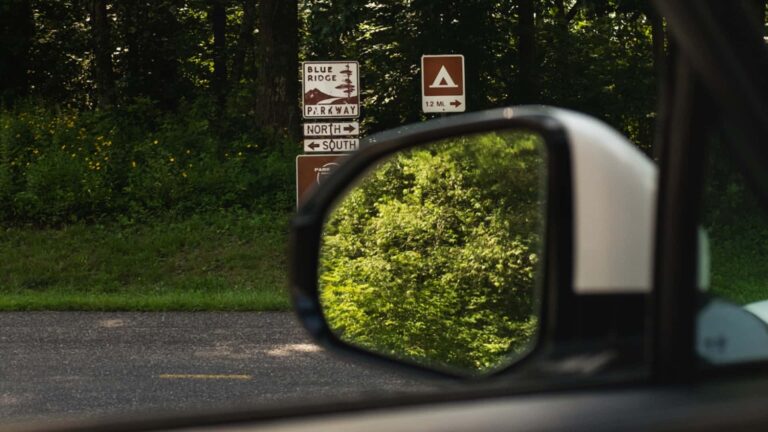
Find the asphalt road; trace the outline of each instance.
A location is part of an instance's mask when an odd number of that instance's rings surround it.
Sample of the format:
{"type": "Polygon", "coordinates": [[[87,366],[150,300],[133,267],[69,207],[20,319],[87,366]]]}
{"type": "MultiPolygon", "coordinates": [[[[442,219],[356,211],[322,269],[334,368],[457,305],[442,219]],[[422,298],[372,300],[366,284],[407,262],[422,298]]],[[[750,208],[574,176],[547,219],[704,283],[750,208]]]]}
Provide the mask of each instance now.
{"type": "Polygon", "coordinates": [[[359,366],[330,355],[311,343],[289,313],[123,313],[28,312],[0,314],[0,422],[39,419],[98,417],[119,413],[222,407],[361,397],[384,392],[404,392],[419,391],[428,387],[427,383],[381,370],[359,366]]]}

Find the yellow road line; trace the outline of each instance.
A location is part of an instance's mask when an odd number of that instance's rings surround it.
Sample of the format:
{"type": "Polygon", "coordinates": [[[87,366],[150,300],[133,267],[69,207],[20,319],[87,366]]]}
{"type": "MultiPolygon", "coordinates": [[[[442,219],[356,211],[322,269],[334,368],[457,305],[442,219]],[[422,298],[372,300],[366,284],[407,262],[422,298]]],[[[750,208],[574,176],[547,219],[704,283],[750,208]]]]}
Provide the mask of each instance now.
{"type": "Polygon", "coordinates": [[[226,374],[160,374],[158,377],[161,379],[189,379],[212,380],[251,380],[253,377],[250,375],[226,374]]]}

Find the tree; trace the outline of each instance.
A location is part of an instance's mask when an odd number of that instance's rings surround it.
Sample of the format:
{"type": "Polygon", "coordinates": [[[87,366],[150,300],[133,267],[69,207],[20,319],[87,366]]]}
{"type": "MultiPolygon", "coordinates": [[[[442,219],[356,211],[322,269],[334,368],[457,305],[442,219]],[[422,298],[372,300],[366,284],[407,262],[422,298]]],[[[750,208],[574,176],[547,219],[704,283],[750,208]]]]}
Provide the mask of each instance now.
{"type": "Polygon", "coordinates": [[[179,0],[159,0],[155,1],[143,0],[134,2],[114,2],[117,19],[117,29],[119,33],[123,50],[117,58],[122,92],[130,98],[144,97],[160,103],[161,107],[170,108],[176,106],[182,97],[191,93],[189,83],[181,73],[181,60],[188,45],[187,39],[194,29],[184,28],[179,24],[179,0]]]}
{"type": "Polygon", "coordinates": [[[226,97],[228,72],[227,71],[227,53],[226,30],[226,21],[227,17],[225,5],[222,0],[210,0],[208,16],[211,26],[213,37],[213,49],[212,53],[213,61],[213,72],[211,84],[212,91],[217,101],[219,112],[223,109],[226,97]]]}
{"type": "Polygon", "coordinates": [[[750,5],[753,10],[752,14],[755,18],[756,24],[760,25],[762,29],[763,34],[765,34],[766,16],[766,7],[768,3],[766,0],[752,0],[750,5]]]}
{"type": "Polygon", "coordinates": [[[111,43],[109,18],[107,11],[107,0],[90,0],[90,15],[94,61],[94,73],[96,84],[97,104],[100,108],[105,109],[111,107],[115,102],[115,84],[112,60],[113,47],[111,43]]]}
{"type": "Polygon", "coordinates": [[[29,55],[34,33],[33,13],[30,2],[26,0],[7,0],[0,3],[0,44],[0,104],[13,104],[16,100],[29,92],[29,81],[28,77],[29,55]]]}
{"type": "Polygon", "coordinates": [[[513,102],[517,104],[533,103],[537,102],[538,87],[536,77],[536,45],[534,19],[535,11],[535,0],[519,0],[518,5],[517,43],[518,63],[518,95],[513,102]]]}
{"type": "Polygon", "coordinates": [[[258,116],[261,126],[285,133],[294,138],[298,135],[298,93],[298,6],[296,1],[272,0],[259,0],[259,34],[260,64],[258,84],[258,116]]]}
{"type": "Polygon", "coordinates": [[[237,43],[234,50],[233,57],[232,75],[231,82],[236,85],[239,84],[242,78],[246,60],[249,54],[253,57],[254,40],[253,33],[255,28],[257,16],[256,4],[256,0],[243,0],[243,17],[238,36],[237,43]]]}

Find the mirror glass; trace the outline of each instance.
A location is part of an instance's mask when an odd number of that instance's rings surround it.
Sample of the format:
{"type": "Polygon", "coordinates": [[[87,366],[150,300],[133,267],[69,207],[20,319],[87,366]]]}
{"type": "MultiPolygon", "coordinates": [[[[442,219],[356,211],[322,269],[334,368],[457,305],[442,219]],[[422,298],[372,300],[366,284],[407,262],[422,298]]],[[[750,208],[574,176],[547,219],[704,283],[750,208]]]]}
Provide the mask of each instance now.
{"type": "Polygon", "coordinates": [[[538,134],[519,131],[497,131],[434,142],[399,152],[369,170],[344,196],[329,215],[324,228],[319,265],[320,304],[331,329],[341,340],[370,352],[426,366],[471,375],[487,373],[510,364],[532,349],[537,337],[545,221],[547,173],[545,144],[538,134]]]}

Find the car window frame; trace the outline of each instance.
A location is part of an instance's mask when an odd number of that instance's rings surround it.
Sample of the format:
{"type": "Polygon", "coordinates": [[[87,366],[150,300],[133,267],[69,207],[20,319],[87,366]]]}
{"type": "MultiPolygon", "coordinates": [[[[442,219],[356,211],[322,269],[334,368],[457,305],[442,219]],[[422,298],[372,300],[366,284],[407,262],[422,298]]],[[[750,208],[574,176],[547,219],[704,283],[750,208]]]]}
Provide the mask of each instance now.
{"type": "Polygon", "coordinates": [[[713,132],[716,116],[723,116],[740,127],[744,140],[729,143],[740,169],[764,203],[768,202],[768,147],[755,144],[768,141],[768,53],[758,28],[750,18],[743,2],[720,2],[712,0],[654,0],[654,4],[668,22],[676,54],[674,72],[671,76],[666,99],[668,114],[663,120],[665,128],[660,132],[661,165],[657,222],[654,284],[648,345],[652,351],[652,371],[656,382],[678,383],[706,378],[751,373],[758,369],[765,369],[768,360],[703,368],[696,352],[696,323],[700,294],[697,281],[698,267],[698,231],[705,180],[706,146],[702,145],[713,132]]]}

